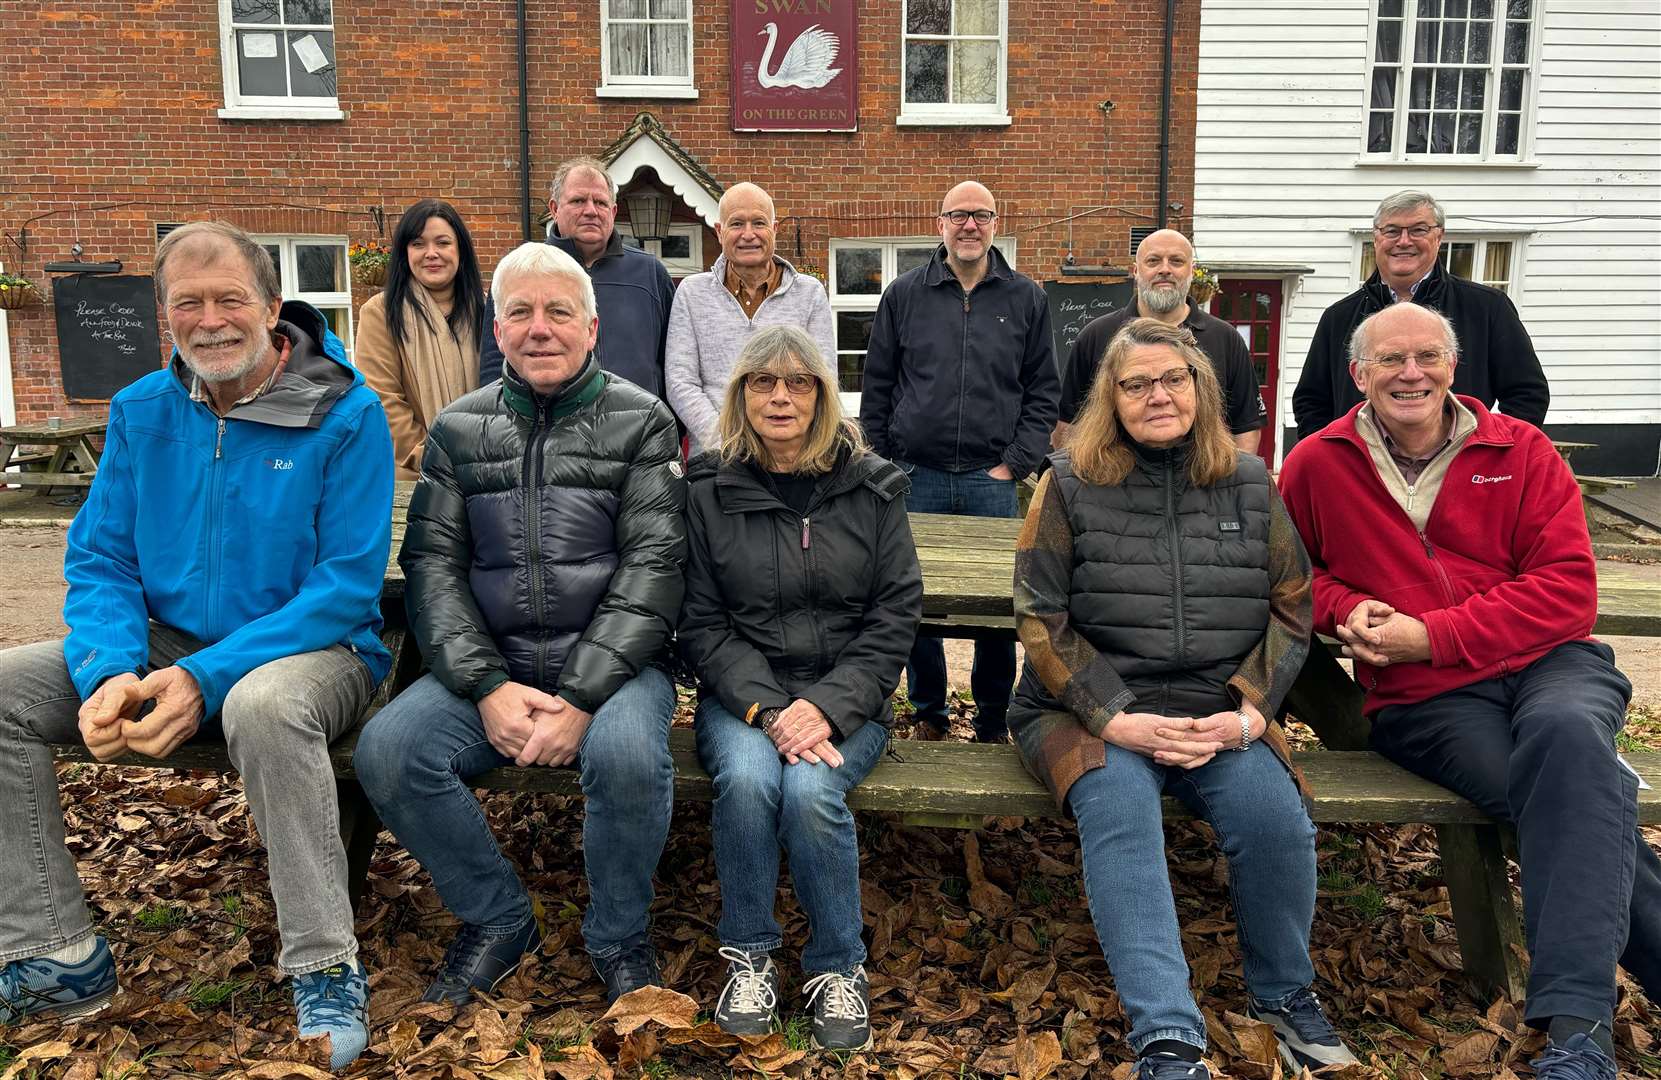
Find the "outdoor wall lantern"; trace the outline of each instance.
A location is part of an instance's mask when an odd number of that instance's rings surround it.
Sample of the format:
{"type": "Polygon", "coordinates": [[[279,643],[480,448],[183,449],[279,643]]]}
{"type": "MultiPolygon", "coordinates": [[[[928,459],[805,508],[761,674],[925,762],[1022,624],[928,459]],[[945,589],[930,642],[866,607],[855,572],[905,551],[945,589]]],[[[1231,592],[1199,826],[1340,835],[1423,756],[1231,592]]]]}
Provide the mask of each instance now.
{"type": "Polygon", "coordinates": [[[671,212],[670,199],[664,194],[652,188],[643,188],[623,195],[621,200],[628,212],[628,219],[634,236],[640,240],[662,240],[668,238],[671,212]]]}

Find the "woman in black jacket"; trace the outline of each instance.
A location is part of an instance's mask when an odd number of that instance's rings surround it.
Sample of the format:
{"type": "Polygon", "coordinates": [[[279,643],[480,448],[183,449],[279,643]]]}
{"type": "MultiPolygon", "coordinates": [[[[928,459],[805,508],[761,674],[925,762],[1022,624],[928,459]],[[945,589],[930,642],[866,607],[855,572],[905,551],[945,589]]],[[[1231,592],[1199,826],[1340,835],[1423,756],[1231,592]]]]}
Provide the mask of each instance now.
{"type": "Polygon", "coordinates": [[[1016,552],[1014,602],[1026,664],[1009,718],[1023,759],[1078,824],[1091,917],[1128,1018],[1138,1080],[1205,1080],[1206,1026],[1192,996],[1165,855],[1161,798],[1176,794],[1214,827],[1227,859],[1251,1014],[1273,1026],[1293,1069],[1355,1061],[1324,1017],[1310,986],[1314,976],[1308,949],[1315,896],[1315,836],[1275,717],[1309,649],[1312,619],[1310,562],[1259,457],[1236,451],[1223,420],[1218,377],[1186,331],[1146,317],[1128,323],[1107,348],[1083,412],[1035,494],[1016,552]]]}
{"type": "Polygon", "coordinates": [[[843,800],[879,759],[888,742],[888,696],[896,685],[920,620],[922,583],[903,497],[909,485],[899,468],[866,450],[856,424],[843,416],[833,370],[814,341],[799,328],[779,326],[756,333],[738,356],[720,418],[720,446],[691,462],[685,599],[678,631],[678,648],[698,677],[700,701],[695,723],[699,756],[714,781],[713,834],[723,905],[719,932],[730,975],[715,1009],[719,1025],[735,1034],[766,1034],[777,1016],[780,976],[769,953],[783,942],[774,911],[781,842],[789,855],[792,880],[811,929],[802,958],[816,1044],[827,1049],[863,1048],[870,1036],[854,818],[843,800]]]}

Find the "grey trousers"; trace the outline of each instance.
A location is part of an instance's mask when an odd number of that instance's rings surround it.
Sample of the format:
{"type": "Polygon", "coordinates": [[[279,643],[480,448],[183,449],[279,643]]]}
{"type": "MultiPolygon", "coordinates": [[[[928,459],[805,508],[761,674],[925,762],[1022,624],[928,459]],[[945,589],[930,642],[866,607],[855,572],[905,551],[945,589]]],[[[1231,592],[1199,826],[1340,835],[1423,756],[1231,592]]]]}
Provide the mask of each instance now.
{"type": "MultiPolygon", "coordinates": [[[[357,948],[328,744],[353,727],[374,690],[367,667],[344,646],[274,660],[247,674],[227,695],[219,718],[230,759],[242,776],[253,819],[266,846],[281,945],[277,964],[288,975],[306,974],[354,958],[357,948]]],[[[77,717],[81,701],[71,682],[60,642],[43,642],[0,651],[0,963],[40,955],[87,938],[93,931],[74,859],[66,849],[51,743],[80,742],[77,717]]],[[[187,635],[152,622],[150,637],[151,670],[167,667],[202,646],[187,635]]]]}

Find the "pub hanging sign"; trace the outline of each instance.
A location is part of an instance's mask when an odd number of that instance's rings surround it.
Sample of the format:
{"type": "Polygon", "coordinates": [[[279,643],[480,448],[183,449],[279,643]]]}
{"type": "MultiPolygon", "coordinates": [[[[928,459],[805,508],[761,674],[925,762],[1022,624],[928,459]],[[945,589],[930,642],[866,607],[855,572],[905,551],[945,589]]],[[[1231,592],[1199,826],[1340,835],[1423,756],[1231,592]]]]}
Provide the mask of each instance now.
{"type": "Polygon", "coordinates": [[[733,129],[737,131],[853,131],[857,129],[857,0],[733,0],[731,22],[733,129]]]}

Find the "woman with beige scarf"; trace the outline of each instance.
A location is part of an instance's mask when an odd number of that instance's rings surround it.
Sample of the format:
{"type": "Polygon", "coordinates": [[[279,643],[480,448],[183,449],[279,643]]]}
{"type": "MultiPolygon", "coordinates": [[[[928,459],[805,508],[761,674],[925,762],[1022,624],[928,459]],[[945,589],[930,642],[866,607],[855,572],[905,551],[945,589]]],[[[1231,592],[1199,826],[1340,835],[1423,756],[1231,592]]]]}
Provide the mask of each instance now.
{"type": "Polygon", "coordinates": [[[445,201],[426,198],[405,212],[394,234],[385,290],[365,302],[360,312],[354,361],[383,403],[392,435],[399,480],[418,479],[427,431],[440,410],[478,385],[480,326],[485,311],[482,282],[472,239],[457,211],[445,201]]]}

